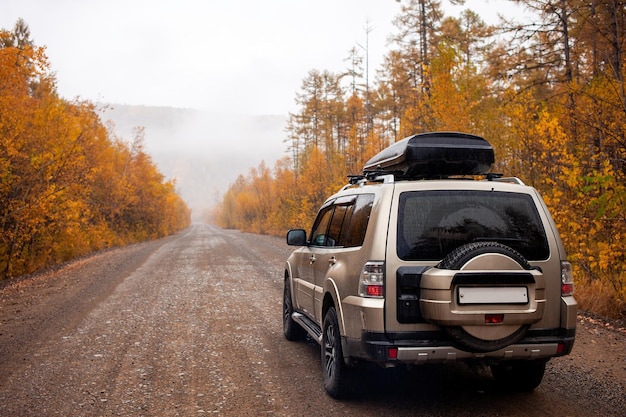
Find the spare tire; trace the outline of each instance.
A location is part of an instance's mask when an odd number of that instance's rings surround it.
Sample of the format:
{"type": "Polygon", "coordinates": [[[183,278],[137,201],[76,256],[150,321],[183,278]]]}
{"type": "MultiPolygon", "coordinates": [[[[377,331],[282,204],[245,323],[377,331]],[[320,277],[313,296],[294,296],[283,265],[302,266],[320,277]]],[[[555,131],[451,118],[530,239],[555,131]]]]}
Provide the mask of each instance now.
{"type": "Polygon", "coordinates": [[[477,256],[482,254],[493,253],[507,256],[519,264],[522,269],[529,270],[533,268],[524,257],[518,252],[512,248],[503,244],[496,242],[484,241],[486,242],[474,242],[463,245],[450,252],[445,258],[440,261],[436,268],[443,269],[460,270],[470,261],[477,256]]]}
{"type": "MultiPolygon", "coordinates": [[[[442,269],[454,270],[473,269],[482,269],[481,267],[473,268],[472,262],[478,263],[483,262],[478,257],[493,255],[506,258],[505,263],[512,263],[512,265],[519,265],[519,269],[528,270],[533,269],[526,259],[518,252],[508,246],[495,242],[473,242],[459,247],[447,255],[435,268],[442,269]]],[[[504,336],[496,339],[477,337],[477,328],[485,329],[485,326],[449,326],[443,327],[445,331],[451,338],[454,344],[461,349],[476,352],[489,352],[499,350],[517,342],[524,337],[530,327],[530,323],[517,326],[509,326],[504,336]]]]}

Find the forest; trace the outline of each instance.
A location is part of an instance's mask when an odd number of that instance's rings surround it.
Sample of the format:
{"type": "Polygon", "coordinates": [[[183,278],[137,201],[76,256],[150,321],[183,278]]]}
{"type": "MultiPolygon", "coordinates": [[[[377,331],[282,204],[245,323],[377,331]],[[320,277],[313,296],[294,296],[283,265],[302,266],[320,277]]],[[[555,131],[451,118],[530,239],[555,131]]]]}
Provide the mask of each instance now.
{"type": "Polygon", "coordinates": [[[68,260],[102,249],[165,236],[187,227],[190,221],[190,210],[176,192],[176,182],[166,180],[144,149],[144,130],[138,126],[131,142],[115,136],[114,127],[101,122],[97,106],[87,101],[68,101],[58,96],[54,77],[43,47],[33,45],[28,26],[20,18],[12,30],[0,30],[0,230],[0,281],[63,263],[68,260]]]}
{"type": "Polygon", "coordinates": [[[402,0],[383,64],[370,74],[367,49],[357,45],[346,53],[345,70],[338,74],[324,69],[310,69],[296,95],[297,110],[290,114],[286,128],[288,156],[269,167],[263,162],[232,183],[212,217],[220,226],[253,232],[282,235],[291,227],[309,227],[321,202],[347,182],[346,175],[360,173],[363,163],[378,151],[409,135],[429,131],[460,131],[484,136],[496,149],[496,163],[492,171],[517,177],[540,191],[554,217],[575,270],[576,296],[582,309],[615,318],[626,318],[626,210],[626,63],[626,2],[619,0],[512,0],[497,2],[497,7],[507,7],[506,2],[521,4],[532,18],[523,22],[502,19],[497,25],[487,25],[477,13],[467,8],[459,17],[444,16],[440,0],[402,0]]]}

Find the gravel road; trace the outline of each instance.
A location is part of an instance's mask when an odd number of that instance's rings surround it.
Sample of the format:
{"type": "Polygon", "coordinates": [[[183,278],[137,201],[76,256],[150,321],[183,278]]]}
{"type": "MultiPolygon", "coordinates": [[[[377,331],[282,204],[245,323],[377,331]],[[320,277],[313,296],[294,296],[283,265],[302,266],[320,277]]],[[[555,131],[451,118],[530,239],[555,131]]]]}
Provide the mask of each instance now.
{"type": "Polygon", "coordinates": [[[48,272],[0,284],[0,416],[304,416],[356,415],[367,416],[626,416],[626,331],[617,324],[580,314],[576,345],[572,355],[550,361],[543,384],[531,394],[501,392],[487,370],[473,370],[463,364],[421,367],[409,372],[371,372],[363,375],[359,394],[349,400],[339,402],[325,395],[321,380],[319,347],[310,341],[292,344],[282,337],[281,307],[283,264],[290,250],[280,238],[241,233],[196,223],[191,228],[168,238],[102,252],[48,272]]]}

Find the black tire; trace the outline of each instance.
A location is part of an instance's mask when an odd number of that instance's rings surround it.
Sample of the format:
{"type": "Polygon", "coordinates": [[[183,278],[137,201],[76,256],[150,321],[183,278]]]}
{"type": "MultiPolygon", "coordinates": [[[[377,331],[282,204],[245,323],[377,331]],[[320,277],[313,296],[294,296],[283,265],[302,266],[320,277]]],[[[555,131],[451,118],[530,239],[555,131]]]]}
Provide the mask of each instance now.
{"type": "Polygon", "coordinates": [[[530,392],[539,386],[544,376],[547,360],[532,360],[530,361],[515,361],[505,362],[495,365],[491,365],[492,375],[499,386],[507,390],[522,392],[530,392]]]}
{"type": "Polygon", "coordinates": [[[324,319],[322,331],[321,358],[324,387],[329,395],[334,398],[338,399],[346,397],[348,389],[348,369],[344,362],[342,347],[337,315],[336,311],[334,307],[330,307],[327,312],[324,319]]]}
{"type": "Polygon", "coordinates": [[[517,331],[506,337],[495,340],[485,340],[479,339],[469,334],[461,326],[450,326],[444,328],[445,332],[449,335],[455,345],[463,350],[474,352],[484,353],[496,351],[504,348],[519,341],[527,332],[530,326],[531,325],[522,325],[517,331]]]}
{"type": "Polygon", "coordinates": [[[288,279],[285,279],[284,284],[283,307],[283,333],[286,339],[290,341],[300,341],[306,339],[306,331],[297,323],[292,319],[293,307],[291,295],[290,283],[288,279]]]}
{"type": "Polygon", "coordinates": [[[524,257],[520,253],[508,246],[495,242],[486,242],[475,242],[463,245],[450,252],[436,267],[442,269],[458,270],[464,266],[469,261],[473,258],[481,254],[494,253],[505,255],[516,261],[523,269],[528,270],[533,268],[524,257]]]}
{"type": "MultiPolygon", "coordinates": [[[[520,265],[523,269],[528,270],[533,268],[524,257],[517,251],[505,245],[495,242],[473,242],[459,247],[448,254],[436,267],[440,269],[459,270],[472,259],[480,255],[492,253],[504,255],[512,259],[520,265]]],[[[484,353],[498,350],[515,343],[522,339],[525,335],[530,327],[530,325],[523,325],[516,331],[510,335],[501,339],[495,340],[483,340],[475,337],[466,332],[461,326],[454,326],[444,327],[445,332],[449,335],[456,346],[464,350],[484,353]]]]}

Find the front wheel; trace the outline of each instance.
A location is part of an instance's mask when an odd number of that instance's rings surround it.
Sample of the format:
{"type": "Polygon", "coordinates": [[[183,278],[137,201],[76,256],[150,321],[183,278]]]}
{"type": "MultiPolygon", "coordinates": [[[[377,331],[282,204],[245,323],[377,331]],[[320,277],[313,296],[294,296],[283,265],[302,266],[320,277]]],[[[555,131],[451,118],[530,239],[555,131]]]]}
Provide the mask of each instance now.
{"type": "Polygon", "coordinates": [[[525,392],[530,392],[540,385],[544,375],[546,366],[546,360],[533,360],[529,361],[510,361],[497,364],[491,365],[492,374],[497,383],[504,388],[509,390],[525,392]]]}
{"type": "Polygon", "coordinates": [[[342,347],[337,315],[336,311],[334,307],[330,307],[327,312],[324,319],[322,333],[321,356],[324,386],[328,394],[332,397],[337,398],[341,398],[345,396],[347,392],[348,378],[348,369],[344,362],[342,347]]]}

